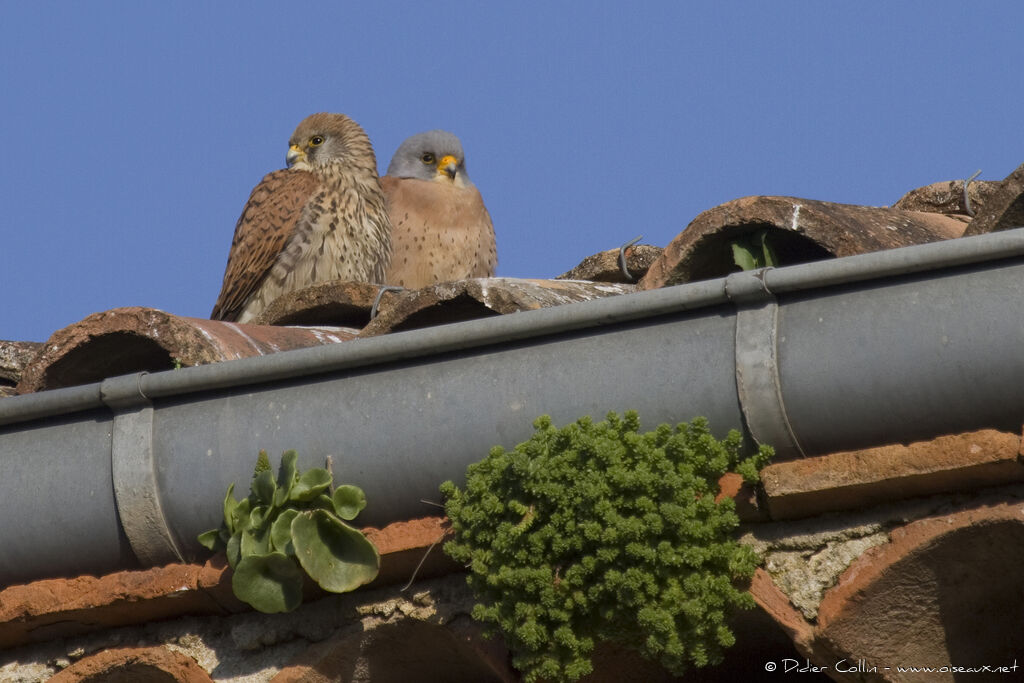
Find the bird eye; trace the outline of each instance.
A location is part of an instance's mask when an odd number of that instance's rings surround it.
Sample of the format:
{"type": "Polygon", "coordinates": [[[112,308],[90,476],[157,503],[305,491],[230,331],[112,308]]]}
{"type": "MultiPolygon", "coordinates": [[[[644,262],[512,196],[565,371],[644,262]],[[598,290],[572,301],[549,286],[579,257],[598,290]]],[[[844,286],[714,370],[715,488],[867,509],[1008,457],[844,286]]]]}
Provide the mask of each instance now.
{"type": "Polygon", "coordinates": [[[421,161],[425,164],[433,164],[435,161],[435,156],[431,153],[425,153],[420,157],[421,161]]]}
{"type": "Polygon", "coordinates": [[[324,137],[317,135],[310,138],[309,143],[310,146],[318,146],[324,143],[324,137]]]}

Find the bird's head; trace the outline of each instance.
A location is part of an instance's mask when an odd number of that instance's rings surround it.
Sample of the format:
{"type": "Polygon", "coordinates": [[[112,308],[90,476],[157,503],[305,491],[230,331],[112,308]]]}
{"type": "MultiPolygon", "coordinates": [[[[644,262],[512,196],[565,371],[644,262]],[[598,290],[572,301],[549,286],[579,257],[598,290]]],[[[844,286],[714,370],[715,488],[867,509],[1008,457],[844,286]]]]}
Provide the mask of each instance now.
{"type": "Polygon", "coordinates": [[[465,158],[461,143],[455,135],[441,130],[432,130],[415,135],[405,140],[396,151],[387,169],[388,176],[450,183],[460,187],[473,186],[466,171],[465,158]]]}
{"type": "Polygon", "coordinates": [[[308,117],[300,123],[289,140],[289,150],[286,156],[287,167],[310,170],[338,161],[355,166],[371,166],[375,171],[376,163],[371,143],[363,129],[353,120],[343,114],[319,113],[308,117]]]}

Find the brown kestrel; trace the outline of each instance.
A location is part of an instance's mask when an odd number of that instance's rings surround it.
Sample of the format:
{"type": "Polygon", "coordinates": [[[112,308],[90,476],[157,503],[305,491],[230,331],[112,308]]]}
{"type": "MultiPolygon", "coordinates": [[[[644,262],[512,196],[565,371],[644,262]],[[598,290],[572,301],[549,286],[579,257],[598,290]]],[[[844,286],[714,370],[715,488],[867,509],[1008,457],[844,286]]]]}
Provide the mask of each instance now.
{"type": "Polygon", "coordinates": [[[393,257],[385,278],[386,284],[419,289],[436,283],[475,277],[493,277],[497,261],[495,239],[492,222],[481,195],[467,175],[463,150],[458,137],[445,131],[434,130],[415,135],[404,141],[397,150],[382,181],[392,225],[393,257]]]}
{"type": "Polygon", "coordinates": [[[320,113],[304,118],[290,138],[286,169],[271,172],[255,187],[237,223],[220,294],[211,314],[212,319],[249,322],[280,295],[318,282],[339,279],[383,283],[391,252],[391,231],[373,149],[368,136],[356,122],[341,114],[320,113]]]}

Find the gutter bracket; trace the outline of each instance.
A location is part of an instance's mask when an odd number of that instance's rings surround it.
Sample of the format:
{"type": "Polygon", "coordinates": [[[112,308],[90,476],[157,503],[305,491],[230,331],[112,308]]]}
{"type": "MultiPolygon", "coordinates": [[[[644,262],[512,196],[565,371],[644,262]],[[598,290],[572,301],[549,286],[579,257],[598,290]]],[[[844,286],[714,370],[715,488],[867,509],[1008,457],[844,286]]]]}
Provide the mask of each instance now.
{"type": "Polygon", "coordinates": [[[142,379],[146,372],[111,378],[102,381],[100,388],[100,399],[113,411],[111,451],[112,474],[116,506],[122,527],[134,553],[143,566],[156,566],[185,560],[172,535],[161,507],[155,472],[153,448],[153,426],[154,410],[151,402],[142,390],[142,379]]]}
{"type": "Polygon", "coordinates": [[[771,268],[761,270],[736,273],[727,277],[725,284],[726,295],[736,304],[735,353],[737,393],[749,433],[757,443],[770,445],[783,460],[806,456],[790,425],[782,396],[777,353],[778,323],[778,303],[764,278],[771,268]]]}

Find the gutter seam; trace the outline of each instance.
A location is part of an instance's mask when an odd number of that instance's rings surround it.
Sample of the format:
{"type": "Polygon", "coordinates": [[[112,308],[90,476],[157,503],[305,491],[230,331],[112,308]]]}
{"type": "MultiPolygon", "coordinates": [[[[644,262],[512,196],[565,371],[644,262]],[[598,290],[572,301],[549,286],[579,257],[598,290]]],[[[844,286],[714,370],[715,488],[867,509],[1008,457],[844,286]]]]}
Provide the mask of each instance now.
{"type": "Polygon", "coordinates": [[[175,542],[161,505],[155,469],[153,438],[154,407],[142,389],[142,377],[148,373],[143,372],[101,382],[100,398],[113,412],[111,431],[111,470],[115,502],[121,526],[136,557],[143,566],[157,566],[171,562],[184,562],[185,557],[175,542]]]}
{"type": "Polygon", "coordinates": [[[779,456],[785,459],[806,456],[794,432],[783,400],[778,360],[778,324],[779,306],[776,298],[766,282],[766,276],[771,268],[733,274],[726,279],[726,293],[736,305],[735,328],[735,359],[737,396],[748,432],[757,443],[771,445],[779,456]]]}

